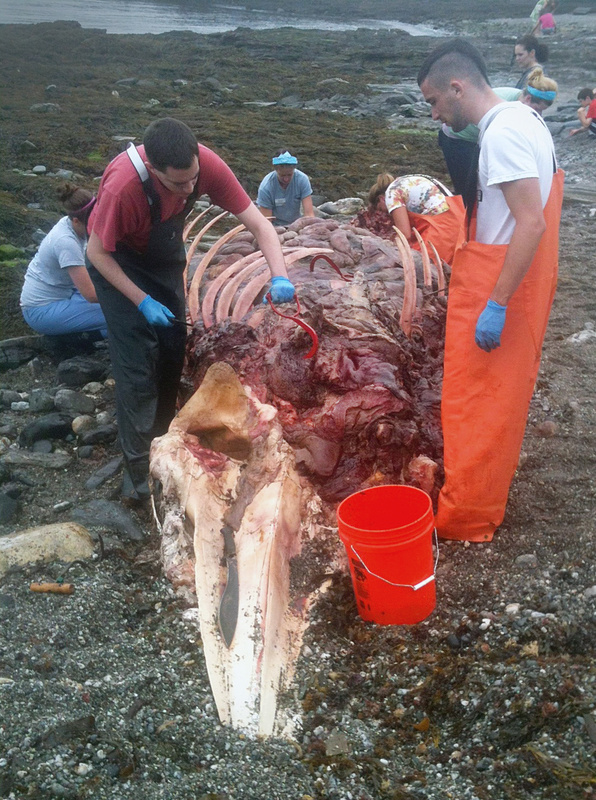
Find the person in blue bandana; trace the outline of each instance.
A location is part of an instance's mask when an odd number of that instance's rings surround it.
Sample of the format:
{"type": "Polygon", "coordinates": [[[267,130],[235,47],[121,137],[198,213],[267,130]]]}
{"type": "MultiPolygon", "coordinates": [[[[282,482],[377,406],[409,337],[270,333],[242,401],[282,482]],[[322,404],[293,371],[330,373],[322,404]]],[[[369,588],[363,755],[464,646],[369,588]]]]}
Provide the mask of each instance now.
{"type": "Polygon", "coordinates": [[[542,67],[537,66],[531,73],[519,99],[523,103],[529,106],[542,115],[545,110],[550,107],[556,98],[558,89],[557,82],[552,79],[545,76],[542,67]]]}
{"type": "Polygon", "coordinates": [[[288,150],[281,150],[272,160],[273,170],[262,180],[258,190],[257,205],[264,216],[271,218],[274,225],[279,226],[285,226],[289,225],[301,216],[315,217],[312,199],[312,189],[308,176],[297,168],[298,160],[288,150]],[[303,211],[301,214],[301,203],[303,211]]]}

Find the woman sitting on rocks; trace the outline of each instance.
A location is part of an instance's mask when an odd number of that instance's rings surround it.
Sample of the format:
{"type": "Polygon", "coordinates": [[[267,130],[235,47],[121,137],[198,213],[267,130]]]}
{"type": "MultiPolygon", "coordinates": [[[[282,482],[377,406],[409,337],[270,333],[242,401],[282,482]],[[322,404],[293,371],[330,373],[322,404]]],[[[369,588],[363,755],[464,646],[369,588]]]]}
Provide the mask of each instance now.
{"type": "Polygon", "coordinates": [[[413,229],[415,227],[425,242],[434,244],[441,258],[451,264],[465,214],[462,198],[451,194],[448,188],[434,178],[423,175],[407,175],[394,179],[389,173],[379,174],[369,193],[369,207],[364,211],[359,213],[353,224],[363,227],[384,238],[395,238],[394,227],[399,229],[409,241],[411,247],[418,248],[418,242],[413,229]]]}
{"type": "Polygon", "coordinates": [[[86,225],[95,200],[91,192],[71,184],[65,184],[60,191],[59,196],[67,215],[61,218],[42,241],[38,251],[28,266],[20,299],[22,314],[28,325],[38,333],[52,335],[99,331],[104,338],[107,334],[106,323],[85,264],[85,249],[87,241],[86,225]]]}

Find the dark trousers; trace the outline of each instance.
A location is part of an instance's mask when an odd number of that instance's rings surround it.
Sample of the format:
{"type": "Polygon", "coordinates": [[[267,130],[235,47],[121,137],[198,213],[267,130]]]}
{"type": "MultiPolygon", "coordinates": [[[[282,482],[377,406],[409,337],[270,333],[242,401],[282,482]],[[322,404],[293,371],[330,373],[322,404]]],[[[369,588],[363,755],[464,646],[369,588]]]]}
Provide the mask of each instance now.
{"type": "MultiPolygon", "coordinates": [[[[152,439],[165,433],[175,413],[178,388],[184,361],[185,345],[185,331],[182,326],[162,327],[149,325],[133,303],[107,282],[95,281],[98,297],[105,315],[109,332],[108,343],[116,387],[116,400],[119,437],[125,463],[123,495],[142,499],[149,496],[148,482],[149,450],[152,439]]],[[[185,318],[182,309],[175,308],[171,310],[181,319],[185,318]]]]}
{"type": "Polygon", "coordinates": [[[438,136],[439,145],[442,149],[447,167],[454,187],[455,194],[464,195],[467,181],[471,166],[475,156],[476,148],[476,143],[449,137],[440,129],[438,136]]]}

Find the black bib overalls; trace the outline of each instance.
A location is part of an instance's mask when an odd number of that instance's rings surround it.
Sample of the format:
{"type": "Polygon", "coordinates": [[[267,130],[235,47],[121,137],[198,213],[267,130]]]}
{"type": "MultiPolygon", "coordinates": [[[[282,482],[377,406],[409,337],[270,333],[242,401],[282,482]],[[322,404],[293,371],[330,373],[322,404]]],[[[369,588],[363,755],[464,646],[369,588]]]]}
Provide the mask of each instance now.
{"type": "MultiPolygon", "coordinates": [[[[152,439],[165,433],[175,414],[177,393],[184,360],[186,333],[186,326],[175,323],[170,327],[150,325],[135,305],[101,275],[94,267],[90,266],[89,271],[108,326],[108,343],[116,389],[116,405],[119,436],[124,458],[123,496],[142,499],[149,497],[148,482],[149,450],[152,439]]],[[[152,227],[146,253],[140,253],[120,242],[112,255],[127,276],[141,289],[171,310],[178,320],[185,320],[185,300],[183,280],[186,259],[182,236],[184,221],[196,200],[196,189],[188,198],[182,212],[162,222],[160,199],[148,174],[143,186],[150,207],[152,227]]]]}

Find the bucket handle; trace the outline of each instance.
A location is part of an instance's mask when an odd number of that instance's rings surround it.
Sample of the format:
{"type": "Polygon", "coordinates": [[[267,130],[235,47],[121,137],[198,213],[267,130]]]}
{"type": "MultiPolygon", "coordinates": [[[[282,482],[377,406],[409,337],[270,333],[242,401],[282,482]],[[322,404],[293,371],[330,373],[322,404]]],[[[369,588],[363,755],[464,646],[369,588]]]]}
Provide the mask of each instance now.
{"type": "Polygon", "coordinates": [[[432,575],[426,578],[414,585],[395,583],[388,580],[374,573],[367,567],[362,558],[351,543],[350,546],[351,550],[357,557],[366,571],[372,576],[394,587],[401,588],[410,588],[415,591],[420,589],[435,579],[436,570],[438,562],[439,554],[437,530],[434,528],[433,532],[436,555],[432,575]]]}

